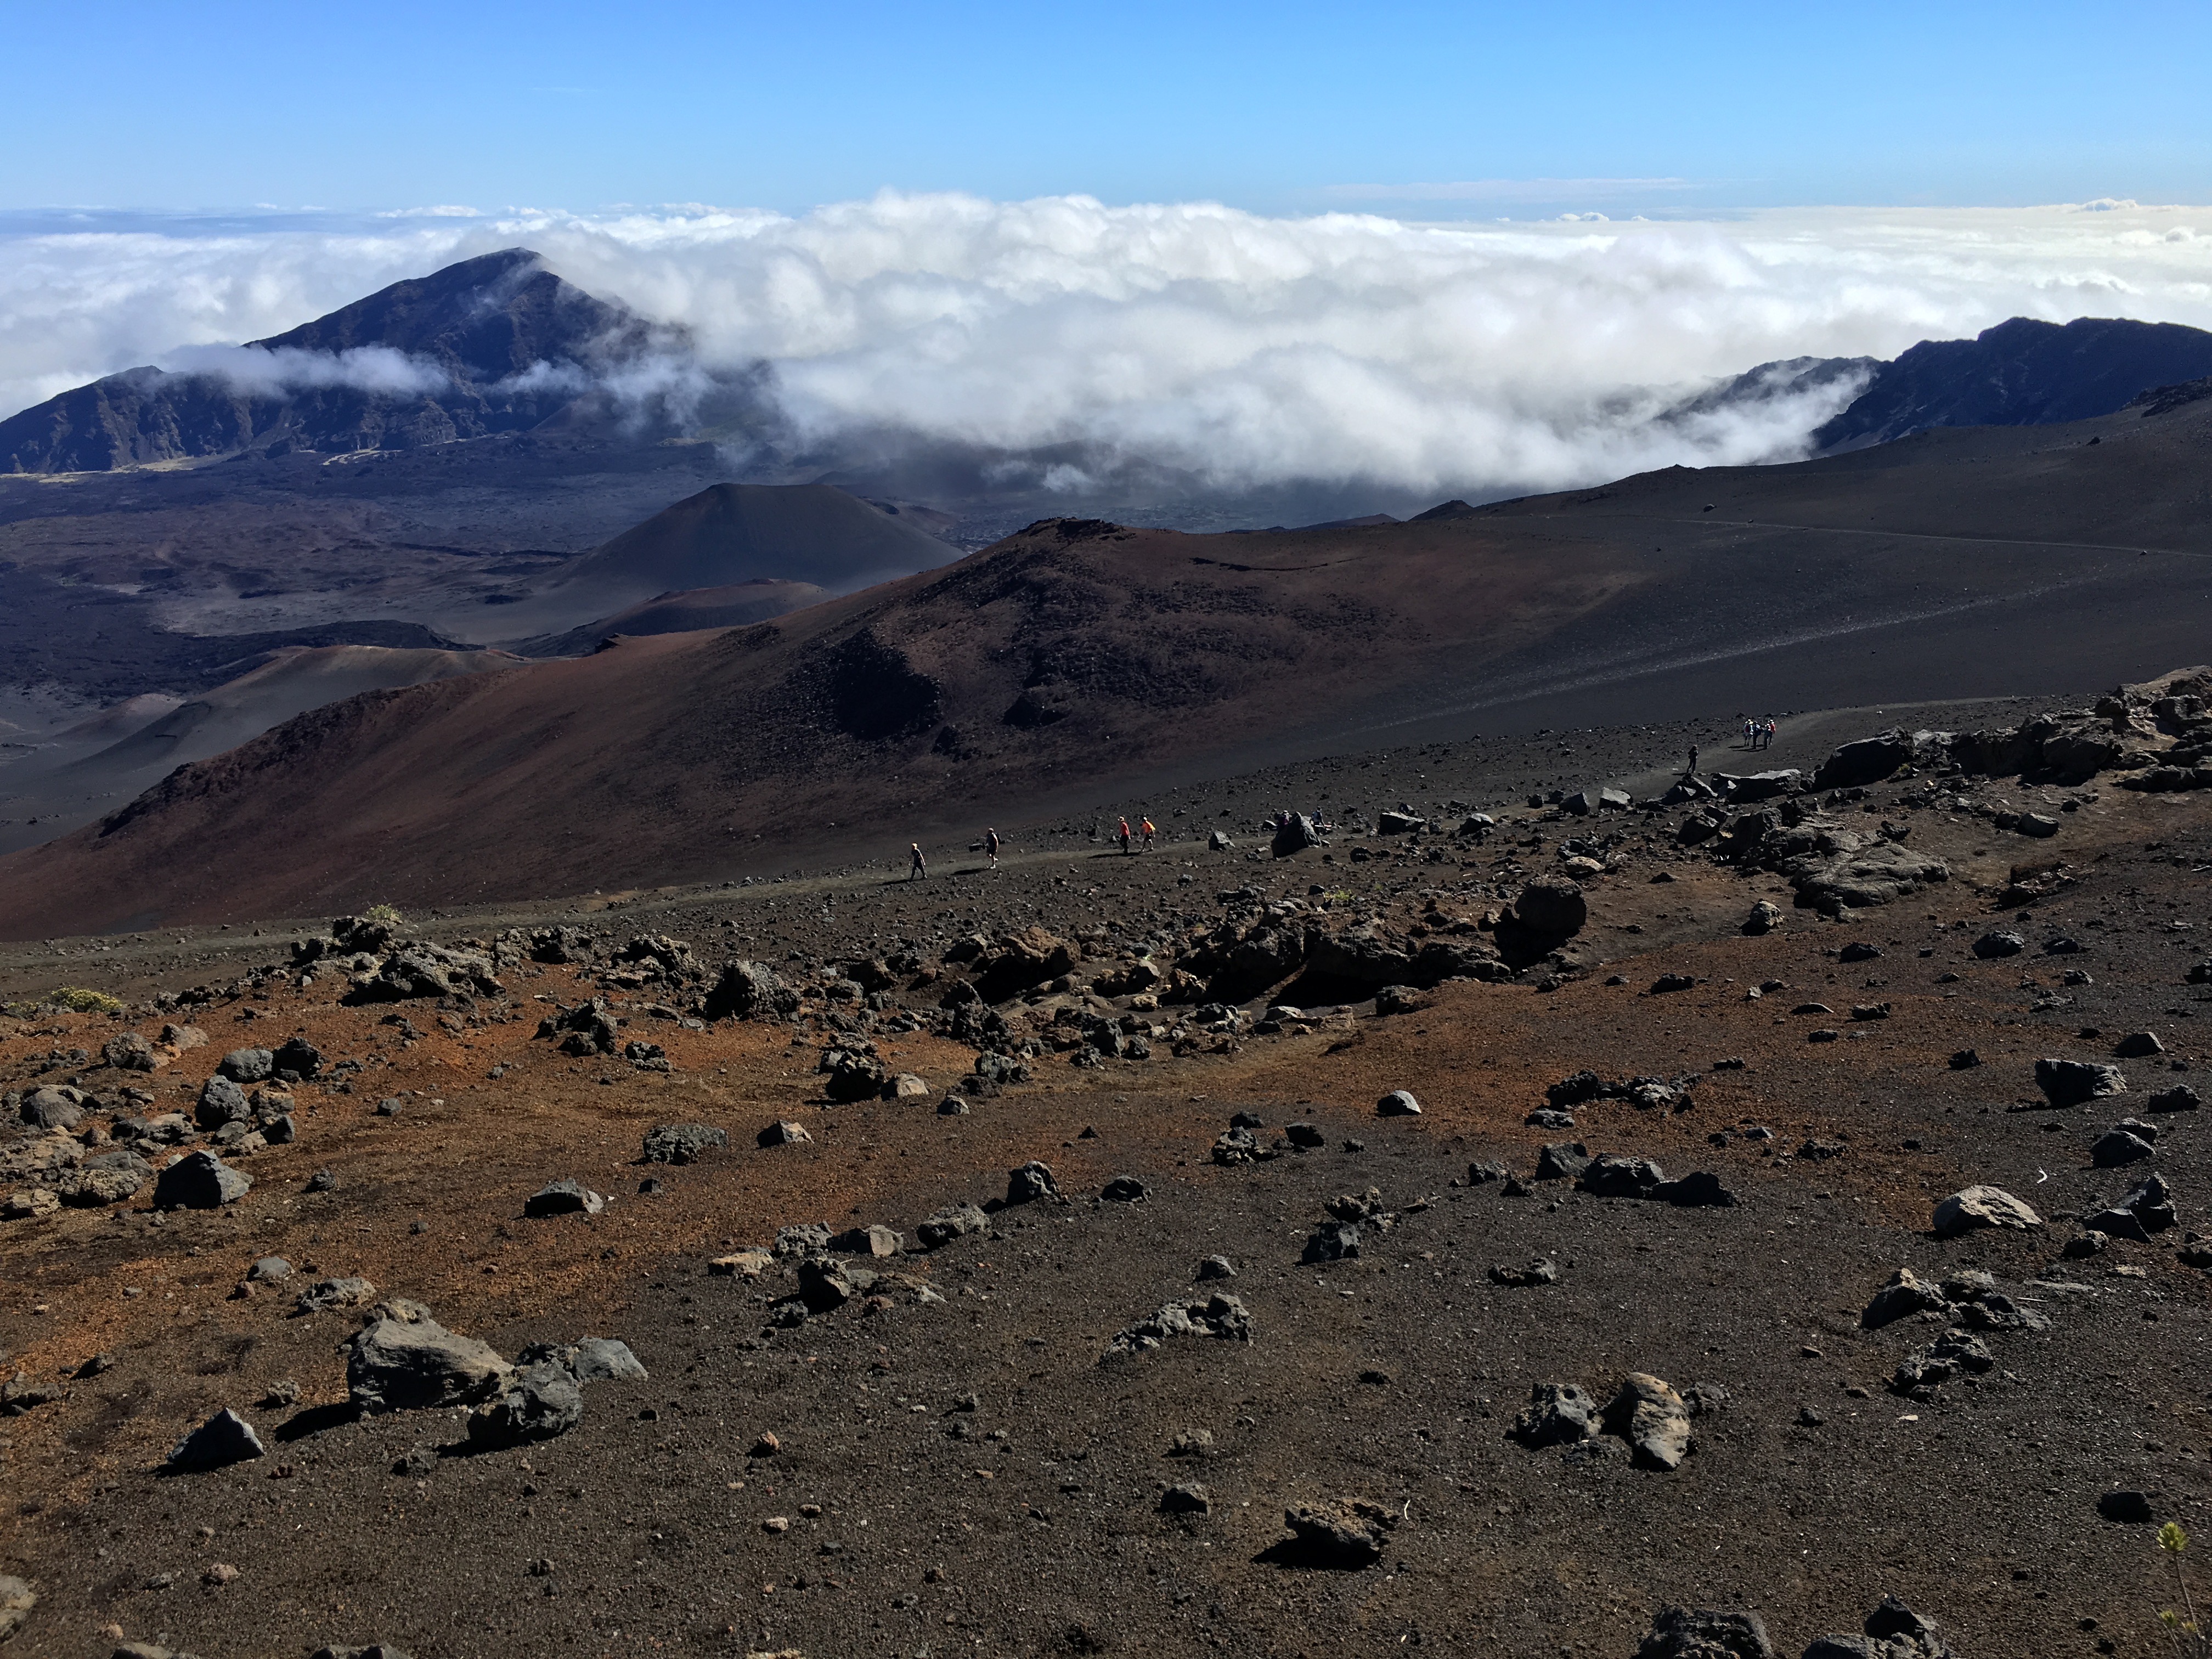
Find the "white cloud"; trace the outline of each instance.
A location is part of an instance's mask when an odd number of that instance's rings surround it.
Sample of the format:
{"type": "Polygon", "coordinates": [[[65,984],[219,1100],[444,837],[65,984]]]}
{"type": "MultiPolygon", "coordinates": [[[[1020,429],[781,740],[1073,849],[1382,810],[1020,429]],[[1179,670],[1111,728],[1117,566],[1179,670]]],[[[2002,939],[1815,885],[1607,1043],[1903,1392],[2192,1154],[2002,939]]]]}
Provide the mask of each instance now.
{"type": "MultiPolygon", "coordinates": [[[[1225,488],[1303,479],[1372,482],[1408,492],[1566,486],[1655,465],[1750,461],[1786,456],[1827,410],[1826,397],[1772,398],[1722,416],[1653,424],[1672,399],[1771,358],[1894,354],[1922,338],[1967,336],[2010,316],[2122,315],[2212,326],[2198,208],[1762,211],[1725,223],[1602,222],[1431,225],[1360,213],[1272,219],[1208,204],[1110,207],[1082,197],[1016,202],[887,194],[802,215],[687,206],[585,216],[530,210],[474,220],[279,222],[270,227],[0,228],[0,408],[11,409],[134,362],[179,362],[178,348],[268,335],[447,260],[523,243],[581,286],[690,331],[708,368],[769,364],[788,420],[814,439],[904,433],[1006,453],[1080,444],[1085,472],[1126,459],[1186,468],[1225,488]]],[[[694,396],[698,367],[656,356],[640,368],[633,398],[694,396]]]]}
{"type": "Polygon", "coordinates": [[[345,386],[378,394],[421,396],[446,389],[450,379],[441,367],[386,346],[370,345],[332,354],[295,348],[195,346],[166,355],[158,366],[174,372],[219,376],[244,392],[264,395],[283,395],[307,390],[345,386]]]}

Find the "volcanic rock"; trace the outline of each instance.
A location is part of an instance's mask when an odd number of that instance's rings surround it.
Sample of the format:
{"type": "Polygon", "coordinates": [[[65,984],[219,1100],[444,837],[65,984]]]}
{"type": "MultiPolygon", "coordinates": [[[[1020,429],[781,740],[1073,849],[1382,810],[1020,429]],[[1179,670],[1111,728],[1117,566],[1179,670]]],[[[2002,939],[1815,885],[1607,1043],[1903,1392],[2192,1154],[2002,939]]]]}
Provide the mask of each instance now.
{"type": "Polygon", "coordinates": [[[489,1449],[507,1447],[564,1433],[581,1420],[584,1401],[576,1378],[559,1364],[540,1362],[508,1373],[495,1395],[476,1407],[468,1419],[467,1433],[471,1445],[489,1449]]]}
{"type": "Polygon", "coordinates": [[[161,1170],[156,1181],[153,1200],[155,1209],[216,1208],[243,1197],[252,1185],[252,1178],[224,1164],[213,1152],[202,1149],[190,1152],[161,1170]]]}
{"type": "Polygon", "coordinates": [[[728,1146],[728,1131],[720,1127],[701,1124],[658,1125],[643,1137],[641,1162],[684,1165],[696,1160],[704,1151],[728,1146]]]}
{"type": "Polygon", "coordinates": [[[2041,1219],[2031,1207],[2003,1190],[1989,1185],[1971,1186],[1942,1200],[1935,1207],[1932,1224],[1936,1237],[1953,1237],[1982,1228],[2023,1229],[2041,1226],[2041,1219]]]}
{"type": "Polygon", "coordinates": [[[1108,1346],[1107,1356],[1147,1353],[1164,1345],[1171,1337],[1193,1336],[1244,1341],[1251,1340],[1251,1319],[1240,1298],[1226,1292],[1215,1292],[1205,1300],[1167,1304],[1146,1319],[1137,1322],[1117,1334],[1108,1346]]]}
{"type": "Polygon", "coordinates": [[[420,1304],[397,1299],[380,1305],[346,1346],[348,1395],[357,1410],[373,1413],[404,1409],[428,1409],[482,1401],[500,1388],[514,1369],[483,1341],[447,1331],[420,1304]]]}
{"type": "Polygon", "coordinates": [[[1626,1439],[1638,1464],[1669,1470],[1677,1468],[1692,1447],[1689,1411],[1680,1395],[1666,1382],[1648,1374],[1631,1372],[1603,1413],[1607,1431],[1626,1439]]]}
{"type": "Polygon", "coordinates": [[[1582,1441],[1601,1432],[1601,1413],[1596,1401],[1577,1383],[1540,1382],[1531,1386],[1529,1401],[1516,1417],[1508,1435],[1532,1449],[1582,1441]]]}
{"type": "Polygon", "coordinates": [[[261,1457],[266,1450],[252,1425],[228,1407],[222,1409],[178,1442],[167,1458],[167,1468],[182,1472],[204,1471],[261,1457]]]}
{"type": "Polygon", "coordinates": [[[1641,1640],[1633,1659],[1778,1659],[1759,1616],[1749,1612],[1694,1609],[1666,1605],[1655,1615],[1650,1631],[1641,1640]]]}
{"type": "Polygon", "coordinates": [[[2044,1058],[2035,1061],[2034,1074],[2037,1085],[2052,1107],[2066,1108],[2127,1091],[2127,1080],[2118,1066],[2108,1064],[2044,1058]]]}
{"type": "Polygon", "coordinates": [[[1010,1206],[1045,1200],[1057,1200],[1062,1197],[1050,1169],[1042,1162],[1033,1161],[1010,1171],[1006,1202],[1010,1206]]]}
{"type": "Polygon", "coordinates": [[[1358,1569],[1381,1559],[1389,1532],[1399,1522],[1398,1512],[1365,1499],[1353,1499],[1298,1504],[1285,1510],[1285,1522],[1295,1535],[1297,1553],[1316,1565],[1345,1569],[1358,1569]]]}
{"type": "Polygon", "coordinates": [[[537,1218],[580,1212],[597,1216],[604,1208],[605,1200],[573,1178],[564,1178],[548,1183],[525,1200],[524,1215],[537,1218]]]}

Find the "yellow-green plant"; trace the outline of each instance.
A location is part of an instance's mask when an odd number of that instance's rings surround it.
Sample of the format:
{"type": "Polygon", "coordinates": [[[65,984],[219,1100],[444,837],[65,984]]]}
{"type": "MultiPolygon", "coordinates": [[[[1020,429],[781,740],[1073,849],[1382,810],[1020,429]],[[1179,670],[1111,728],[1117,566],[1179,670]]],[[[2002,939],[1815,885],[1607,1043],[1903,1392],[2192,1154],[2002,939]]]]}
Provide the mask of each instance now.
{"type": "Polygon", "coordinates": [[[362,913],[363,920],[391,927],[396,927],[404,925],[404,918],[397,908],[388,903],[379,903],[368,907],[362,913]]]}
{"type": "Polygon", "coordinates": [[[122,1012],[125,1006],[120,1000],[104,993],[79,987],[61,987],[35,1003],[10,1005],[11,1009],[20,1007],[41,1008],[61,1012],[88,1013],[113,1013],[122,1012]]]}
{"type": "Polygon", "coordinates": [[[2186,1533],[2178,1522],[2170,1522],[2162,1526],[2157,1537],[2160,1548],[2168,1553],[2181,1607],[2164,1609],[2160,1615],[2178,1659],[2212,1659],[2212,1637],[2208,1637],[2197,1613],[2181,1560],[2189,1542],[2186,1533]]]}

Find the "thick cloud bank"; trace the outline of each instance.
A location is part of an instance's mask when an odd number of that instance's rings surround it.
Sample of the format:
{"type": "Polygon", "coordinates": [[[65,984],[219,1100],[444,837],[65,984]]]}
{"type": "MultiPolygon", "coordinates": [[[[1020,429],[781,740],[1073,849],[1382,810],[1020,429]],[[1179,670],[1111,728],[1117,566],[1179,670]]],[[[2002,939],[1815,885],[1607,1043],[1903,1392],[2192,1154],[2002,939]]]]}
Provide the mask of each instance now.
{"type": "Polygon", "coordinates": [[[139,362],[306,386],[318,374],[404,386],[423,367],[362,352],[325,367],[205,349],[279,331],[398,279],[497,247],[527,244],[585,289],[688,330],[709,368],[766,368],[790,430],[818,445],[908,435],[986,452],[1069,453],[1058,482],[1081,489],[1096,458],[1176,468],[1218,489],[1337,480],[1414,492],[1570,485],[1653,466],[1787,459],[1852,390],[1848,381],[1655,419],[1718,380],[1778,357],[1892,356],[1920,339],[1967,336],[2015,313],[2051,319],[2116,315],[2212,326],[2212,210],[2106,204],[2028,210],[1814,210],[1759,213],[1732,222],[1418,224],[1357,214],[1269,219],[1211,204],[1109,207],[1081,197],[1019,202],[888,195],[793,216],[696,208],[590,216],[538,212],[223,222],[14,220],[0,223],[0,412],[139,362]]]}

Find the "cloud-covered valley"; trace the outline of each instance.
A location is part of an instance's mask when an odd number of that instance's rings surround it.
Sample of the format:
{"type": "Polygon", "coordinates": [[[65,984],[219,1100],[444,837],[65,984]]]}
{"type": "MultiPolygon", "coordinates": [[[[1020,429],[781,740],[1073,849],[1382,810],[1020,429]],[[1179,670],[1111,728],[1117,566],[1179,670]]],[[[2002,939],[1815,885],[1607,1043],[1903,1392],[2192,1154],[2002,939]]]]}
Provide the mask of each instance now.
{"type": "MultiPolygon", "coordinates": [[[[1788,459],[1855,389],[1849,379],[1657,419],[1717,381],[1776,358],[1893,355],[1921,339],[1968,336],[2008,317],[2122,316],[2212,326],[2212,210],[2106,204],[2023,210],[1814,210],[1762,212],[1727,222],[1418,223],[1359,214],[1272,219],[1208,204],[1111,207],[1079,197],[1016,202],[890,194],[791,216],[692,207],[586,215],[538,211],[364,218],[300,214],[208,222],[114,216],[14,216],[0,222],[0,414],[135,363],[220,373],[270,388],[333,383],[428,390],[429,368],[373,348],[314,363],[233,348],[457,258],[525,244],[581,287],[688,332],[705,370],[747,373],[771,389],[786,441],[820,451],[924,442],[986,455],[1060,456],[1037,479],[1079,493],[1116,465],[1170,469],[1216,489],[1264,489],[1295,481],[1363,485],[1407,495],[1568,486],[1656,466],[1788,459]]],[[[657,390],[690,369],[658,360],[632,372],[657,390]]]]}

